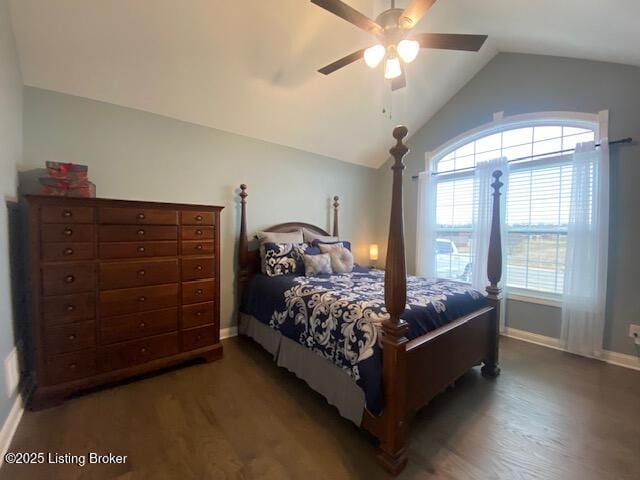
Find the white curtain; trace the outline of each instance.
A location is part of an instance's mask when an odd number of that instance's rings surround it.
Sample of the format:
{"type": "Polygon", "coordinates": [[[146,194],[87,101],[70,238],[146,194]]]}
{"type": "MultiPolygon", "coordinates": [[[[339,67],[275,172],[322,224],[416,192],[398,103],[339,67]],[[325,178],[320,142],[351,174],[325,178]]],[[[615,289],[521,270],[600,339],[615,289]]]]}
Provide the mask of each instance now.
{"type": "Polygon", "coordinates": [[[576,148],[573,160],[571,198],[567,238],[563,294],[562,317],[562,340],[566,349],[570,352],[596,358],[601,357],[605,314],[608,250],[609,208],[609,156],[608,141],[604,139],[600,148],[596,148],[594,142],[579,144],[576,148]]]}
{"type": "Polygon", "coordinates": [[[417,221],[416,256],[416,275],[424,277],[436,277],[436,272],[435,264],[436,260],[435,230],[436,224],[436,185],[435,176],[432,175],[430,169],[419,174],[417,221]]]}
{"type": "MultiPolygon", "coordinates": [[[[507,158],[502,157],[477,164],[475,169],[474,188],[474,199],[475,203],[473,219],[472,246],[472,287],[483,292],[489,283],[487,272],[487,264],[492,217],[493,199],[493,189],[490,185],[494,182],[493,172],[500,169],[503,174],[500,180],[504,185],[501,190],[500,222],[502,238],[501,237],[503,262],[502,269],[502,277],[499,285],[503,290],[503,298],[505,294],[507,270],[506,268],[507,250],[506,206],[509,172],[509,164],[507,158]]],[[[502,332],[505,327],[505,309],[506,303],[504,300],[501,304],[500,327],[502,332]]]]}

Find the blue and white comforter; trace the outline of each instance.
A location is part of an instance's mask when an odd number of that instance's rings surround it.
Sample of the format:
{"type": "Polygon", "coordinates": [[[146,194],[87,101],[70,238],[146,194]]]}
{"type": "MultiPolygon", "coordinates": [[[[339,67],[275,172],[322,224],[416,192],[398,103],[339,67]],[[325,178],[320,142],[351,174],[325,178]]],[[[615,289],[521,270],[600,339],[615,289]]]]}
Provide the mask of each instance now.
{"type": "MultiPolygon", "coordinates": [[[[374,415],[382,410],[381,322],[388,317],[384,302],[384,271],[358,268],[351,273],[315,276],[311,277],[285,275],[276,277],[256,275],[250,280],[241,308],[242,312],[253,316],[282,334],[314,351],[344,370],[364,390],[367,407],[374,415]]],[[[407,338],[411,339],[422,335],[486,305],[484,295],[459,282],[416,277],[407,277],[407,306],[402,318],[409,323],[407,338]]]]}

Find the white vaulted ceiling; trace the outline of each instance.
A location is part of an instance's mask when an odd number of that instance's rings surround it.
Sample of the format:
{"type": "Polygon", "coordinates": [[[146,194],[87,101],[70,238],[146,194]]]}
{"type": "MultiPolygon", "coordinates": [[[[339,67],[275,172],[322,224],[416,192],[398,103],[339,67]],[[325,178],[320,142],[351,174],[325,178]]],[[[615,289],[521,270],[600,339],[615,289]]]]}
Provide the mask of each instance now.
{"type": "MultiPolygon", "coordinates": [[[[391,126],[402,122],[415,132],[499,51],[565,56],[640,65],[640,0],[562,0],[439,0],[415,30],[419,32],[467,33],[488,34],[490,38],[479,54],[424,50],[407,71],[408,87],[391,94],[382,77],[381,67],[372,72],[361,61],[326,77],[315,70],[355,50],[373,44],[367,34],[305,0],[10,0],[11,14],[18,45],[24,81],[28,85],[109,102],[224,130],[364,165],[379,166],[387,157],[391,126]]],[[[350,5],[373,17],[390,4],[382,0],[346,0],[350,5]]]]}

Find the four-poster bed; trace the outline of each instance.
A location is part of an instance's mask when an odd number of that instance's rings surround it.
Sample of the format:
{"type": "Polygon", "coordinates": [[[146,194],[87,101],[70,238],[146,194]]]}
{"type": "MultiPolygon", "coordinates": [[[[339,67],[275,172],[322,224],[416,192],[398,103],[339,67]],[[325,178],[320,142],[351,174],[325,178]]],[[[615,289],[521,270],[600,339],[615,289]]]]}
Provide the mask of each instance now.
{"type": "MultiPolygon", "coordinates": [[[[482,363],[482,374],[493,378],[499,374],[498,357],[500,290],[498,286],[501,276],[502,256],[500,240],[500,171],[494,172],[493,193],[493,215],[488,258],[488,284],[482,305],[423,334],[414,335],[411,339],[406,338],[410,325],[402,317],[410,306],[408,302],[404,241],[402,178],[404,169],[403,158],[409,150],[403,141],[407,134],[407,127],[399,126],[392,132],[397,144],[389,151],[395,160],[392,167],[393,183],[390,223],[384,283],[384,304],[387,313],[380,324],[382,409],[376,415],[365,407],[359,424],[379,439],[378,460],[385,469],[394,474],[399,473],[406,464],[405,446],[408,425],[415,413],[472,367],[482,363]]],[[[260,272],[259,250],[250,250],[247,234],[246,186],[241,184],[241,218],[239,248],[239,290],[242,295],[254,273],[260,272]]],[[[267,228],[267,232],[289,232],[304,228],[320,235],[329,235],[324,229],[306,223],[290,222],[267,228]]],[[[338,236],[338,197],[334,197],[334,216],[333,235],[338,236]]],[[[268,332],[253,332],[241,323],[240,332],[256,338],[268,332]]],[[[269,341],[258,341],[273,353],[278,347],[271,347],[275,333],[271,332],[269,341]]],[[[311,350],[299,346],[295,348],[309,352],[309,364],[321,357],[311,350]]],[[[270,330],[269,325],[260,325],[259,329],[270,330]]],[[[317,383],[303,376],[311,386],[317,383]]],[[[336,367],[323,359],[329,369],[336,367]]],[[[316,390],[328,397],[319,386],[316,390]]],[[[332,383],[341,377],[332,377],[332,383]]],[[[246,319],[241,312],[240,320],[246,319]]]]}

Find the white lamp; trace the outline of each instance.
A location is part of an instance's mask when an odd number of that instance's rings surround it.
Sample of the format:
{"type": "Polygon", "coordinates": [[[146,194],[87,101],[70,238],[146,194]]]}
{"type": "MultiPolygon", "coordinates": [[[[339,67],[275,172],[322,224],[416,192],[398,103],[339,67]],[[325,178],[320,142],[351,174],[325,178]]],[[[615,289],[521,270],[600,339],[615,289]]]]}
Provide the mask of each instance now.
{"type": "Polygon", "coordinates": [[[378,44],[366,49],[364,53],[364,59],[367,66],[373,69],[377,67],[380,63],[384,57],[386,52],[384,46],[378,44]]]}
{"type": "Polygon", "coordinates": [[[370,244],[369,247],[369,257],[371,264],[372,268],[373,267],[375,266],[375,262],[377,261],[379,257],[378,244],[370,244]]]}
{"type": "Polygon", "coordinates": [[[391,79],[401,76],[402,72],[399,59],[396,57],[388,58],[386,62],[385,69],[385,73],[384,75],[385,79],[391,79]]]}
{"type": "Polygon", "coordinates": [[[406,63],[410,63],[415,60],[419,52],[420,46],[419,42],[414,40],[408,40],[406,39],[399,42],[397,46],[397,52],[401,59],[406,63]]]}

